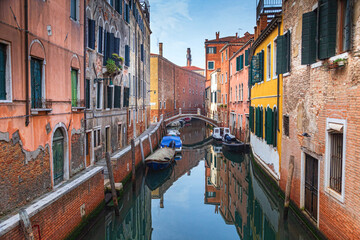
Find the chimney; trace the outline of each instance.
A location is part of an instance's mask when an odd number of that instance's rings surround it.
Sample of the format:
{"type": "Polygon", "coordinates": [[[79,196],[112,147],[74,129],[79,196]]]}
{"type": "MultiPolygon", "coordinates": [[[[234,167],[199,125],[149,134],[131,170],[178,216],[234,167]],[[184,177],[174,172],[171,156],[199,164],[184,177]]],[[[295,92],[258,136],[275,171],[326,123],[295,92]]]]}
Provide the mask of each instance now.
{"type": "Polygon", "coordinates": [[[267,26],[268,22],[267,21],[268,19],[267,16],[268,18],[267,14],[261,14],[260,17],[260,21],[259,26],[260,24],[259,31],[259,35],[267,26]]]}
{"type": "Polygon", "coordinates": [[[238,33],[236,31],[236,38],[238,38],[238,33]]]}
{"type": "Polygon", "coordinates": [[[219,39],[220,31],[218,32],[216,32],[216,39],[218,42],[219,39]]]}
{"type": "Polygon", "coordinates": [[[161,43],[163,42],[159,43],[159,55],[162,56],[163,56],[163,43],[161,43]]]}
{"type": "Polygon", "coordinates": [[[191,53],[191,49],[189,48],[187,48],[187,56],[186,54],[187,60],[187,65],[188,67],[191,66],[191,60],[192,62],[191,53]]]}

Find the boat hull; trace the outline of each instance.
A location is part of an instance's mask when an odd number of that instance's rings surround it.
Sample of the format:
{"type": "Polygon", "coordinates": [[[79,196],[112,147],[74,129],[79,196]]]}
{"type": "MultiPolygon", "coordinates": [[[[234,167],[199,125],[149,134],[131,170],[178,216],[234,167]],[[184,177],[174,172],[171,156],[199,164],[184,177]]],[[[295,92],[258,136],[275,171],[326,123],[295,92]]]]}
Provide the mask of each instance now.
{"type": "Polygon", "coordinates": [[[236,152],[244,152],[248,151],[249,147],[249,145],[241,142],[231,143],[224,142],[223,141],[222,146],[225,151],[236,152]]]}
{"type": "Polygon", "coordinates": [[[172,161],[164,162],[159,162],[150,160],[145,162],[146,166],[152,169],[153,170],[157,171],[165,169],[170,166],[171,162],[172,161]]]}

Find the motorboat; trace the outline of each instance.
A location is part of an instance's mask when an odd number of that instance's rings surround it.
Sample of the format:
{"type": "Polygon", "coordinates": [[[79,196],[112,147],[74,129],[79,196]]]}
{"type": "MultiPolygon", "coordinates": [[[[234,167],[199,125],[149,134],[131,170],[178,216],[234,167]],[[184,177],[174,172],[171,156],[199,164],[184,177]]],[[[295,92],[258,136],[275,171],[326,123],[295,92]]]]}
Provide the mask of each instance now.
{"type": "Polygon", "coordinates": [[[236,152],[245,152],[249,146],[246,144],[236,139],[233,135],[225,134],[223,138],[222,147],[223,145],[223,150],[227,151],[236,152]]]}
{"type": "Polygon", "coordinates": [[[186,117],[183,119],[186,123],[190,123],[191,121],[191,117],[186,117]]]}
{"type": "Polygon", "coordinates": [[[229,135],[231,138],[235,138],[235,136],[230,134],[230,129],[228,128],[221,127],[217,127],[213,129],[213,133],[212,136],[216,141],[220,141],[222,142],[225,135],[229,135]]]}
{"type": "Polygon", "coordinates": [[[180,132],[178,130],[174,129],[168,129],[167,131],[167,135],[170,136],[180,136],[180,132]]]}
{"type": "Polygon", "coordinates": [[[166,147],[170,147],[170,145],[173,141],[175,145],[175,152],[181,152],[182,148],[182,142],[179,136],[164,136],[160,144],[161,149],[162,148],[166,147]]]}
{"type": "Polygon", "coordinates": [[[171,123],[167,126],[174,127],[181,127],[181,125],[180,121],[176,121],[171,123]]]}
{"type": "Polygon", "coordinates": [[[152,154],[145,159],[145,165],[155,171],[164,169],[168,167],[173,161],[174,163],[175,149],[175,144],[173,141],[170,145],[170,147],[166,147],[160,148],[157,150],[152,154]]]}

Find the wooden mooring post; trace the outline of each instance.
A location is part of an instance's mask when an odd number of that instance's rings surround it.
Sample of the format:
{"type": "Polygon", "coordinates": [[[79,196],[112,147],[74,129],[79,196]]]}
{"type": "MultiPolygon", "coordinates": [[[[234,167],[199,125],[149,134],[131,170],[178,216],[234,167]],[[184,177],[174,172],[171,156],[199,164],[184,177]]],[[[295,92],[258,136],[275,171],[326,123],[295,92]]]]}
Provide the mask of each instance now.
{"type": "Polygon", "coordinates": [[[21,209],[19,213],[20,223],[22,229],[24,234],[25,239],[28,240],[34,240],[34,236],[30,220],[27,213],[25,209],[21,209]]]}
{"type": "Polygon", "coordinates": [[[294,167],[294,156],[292,155],[291,154],[289,163],[288,176],[287,181],[285,194],[284,209],[284,219],[287,219],[288,213],[288,209],[290,204],[290,200],[291,186],[293,177],[294,167]]]}
{"type": "Polygon", "coordinates": [[[108,170],[109,177],[111,188],[112,195],[115,211],[116,216],[119,216],[120,214],[118,205],[117,192],[116,194],[115,183],[113,173],[110,156],[109,152],[106,152],[106,157],[105,157],[108,170]]]}
{"type": "Polygon", "coordinates": [[[133,139],[131,139],[131,144],[132,160],[132,182],[135,182],[136,176],[136,171],[135,156],[135,140],[133,139]]]}

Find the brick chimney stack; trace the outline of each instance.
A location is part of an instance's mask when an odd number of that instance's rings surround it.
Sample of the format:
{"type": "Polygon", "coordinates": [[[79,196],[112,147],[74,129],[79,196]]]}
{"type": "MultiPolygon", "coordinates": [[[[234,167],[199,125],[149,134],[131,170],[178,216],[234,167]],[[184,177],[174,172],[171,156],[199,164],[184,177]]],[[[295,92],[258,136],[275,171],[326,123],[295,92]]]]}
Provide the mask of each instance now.
{"type": "Polygon", "coordinates": [[[216,32],[216,39],[218,42],[219,39],[220,31],[218,32],[216,32]]]}
{"type": "Polygon", "coordinates": [[[163,43],[159,43],[159,55],[162,56],[163,56],[163,43]]]}
{"type": "Polygon", "coordinates": [[[187,60],[187,65],[188,67],[191,66],[191,60],[192,62],[191,53],[191,49],[189,48],[187,48],[187,56],[186,54],[187,60]]]}

